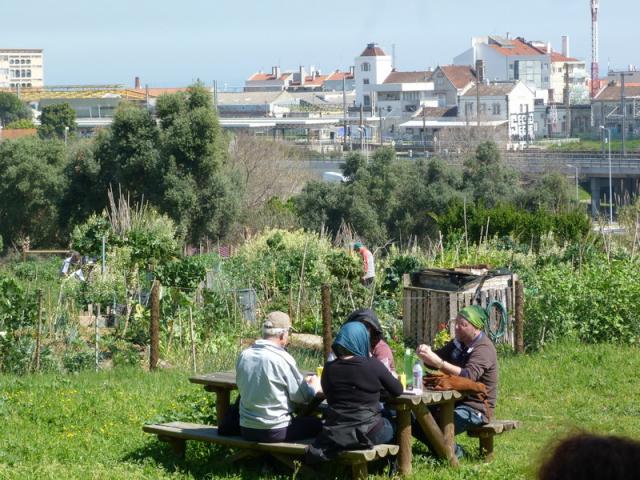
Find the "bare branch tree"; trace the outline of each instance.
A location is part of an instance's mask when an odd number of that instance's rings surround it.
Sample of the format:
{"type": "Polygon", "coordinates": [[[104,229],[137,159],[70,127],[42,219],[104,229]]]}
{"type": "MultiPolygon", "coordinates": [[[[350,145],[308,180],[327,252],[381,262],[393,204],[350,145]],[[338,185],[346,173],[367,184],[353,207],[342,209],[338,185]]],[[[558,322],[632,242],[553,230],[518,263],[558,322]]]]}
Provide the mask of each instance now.
{"type": "Polygon", "coordinates": [[[230,166],[241,175],[245,190],[243,206],[250,210],[259,208],[273,197],[286,198],[300,191],[302,187],[310,177],[308,170],[301,159],[298,149],[282,142],[246,134],[239,134],[230,142],[230,166]]]}

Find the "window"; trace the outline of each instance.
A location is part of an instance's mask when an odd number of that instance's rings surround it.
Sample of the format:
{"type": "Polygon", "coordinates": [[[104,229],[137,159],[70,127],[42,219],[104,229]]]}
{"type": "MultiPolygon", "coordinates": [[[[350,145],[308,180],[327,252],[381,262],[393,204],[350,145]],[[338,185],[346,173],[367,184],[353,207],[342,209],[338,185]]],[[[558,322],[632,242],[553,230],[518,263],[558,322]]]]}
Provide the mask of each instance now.
{"type": "Polygon", "coordinates": [[[493,115],[500,115],[501,113],[501,107],[500,103],[494,103],[492,106],[492,111],[493,115]]]}
{"type": "Polygon", "coordinates": [[[485,103],[481,103],[480,106],[480,114],[486,114],[486,105],[485,103]]]}
{"type": "Polygon", "coordinates": [[[370,106],[371,104],[371,100],[369,95],[365,95],[363,98],[365,107],[366,106],[370,106]]]}
{"type": "Polygon", "coordinates": [[[361,71],[366,72],[370,71],[370,64],[367,62],[365,62],[361,64],[361,71]]]}
{"type": "Polygon", "coordinates": [[[474,103],[470,102],[466,102],[468,103],[465,103],[465,116],[469,116],[473,114],[474,108],[474,103]]]}
{"type": "Polygon", "coordinates": [[[366,85],[370,84],[369,83],[369,79],[368,78],[364,78],[363,80],[363,84],[366,85]]]}
{"type": "Polygon", "coordinates": [[[27,76],[29,79],[31,76],[31,71],[30,69],[26,71],[27,73],[26,77],[27,76]]]}

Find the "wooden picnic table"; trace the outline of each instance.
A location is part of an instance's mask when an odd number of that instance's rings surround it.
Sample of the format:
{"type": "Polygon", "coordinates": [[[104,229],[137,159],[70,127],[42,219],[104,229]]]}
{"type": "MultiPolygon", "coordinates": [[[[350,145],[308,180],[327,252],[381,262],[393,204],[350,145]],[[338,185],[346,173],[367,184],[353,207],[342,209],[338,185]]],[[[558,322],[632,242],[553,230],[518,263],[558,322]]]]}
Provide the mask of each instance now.
{"type": "MultiPolygon", "coordinates": [[[[457,400],[463,398],[463,394],[455,390],[445,391],[436,391],[425,390],[419,395],[406,393],[390,401],[397,409],[397,435],[399,447],[398,460],[399,472],[403,475],[409,475],[412,471],[412,452],[411,415],[413,412],[438,456],[447,460],[451,466],[458,467],[458,461],[455,455],[454,407],[457,400]],[[434,405],[440,405],[440,414],[436,420],[427,407],[434,405]]],[[[217,419],[221,419],[229,407],[231,391],[237,389],[235,370],[193,376],[189,378],[190,382],[203,385],[205,391],[216,392],[216,407],[217,419]]]]}

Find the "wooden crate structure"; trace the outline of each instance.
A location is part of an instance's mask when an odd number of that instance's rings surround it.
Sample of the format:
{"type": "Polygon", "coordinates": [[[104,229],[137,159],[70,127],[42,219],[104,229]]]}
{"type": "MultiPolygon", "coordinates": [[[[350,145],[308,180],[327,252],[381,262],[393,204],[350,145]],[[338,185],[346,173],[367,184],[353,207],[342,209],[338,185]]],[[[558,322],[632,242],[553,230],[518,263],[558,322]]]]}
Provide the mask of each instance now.
{"type": "MultiPolygon", "coordinates": [[[[403,278],[403,329],[405,344],[413,346],[424,344],[433,345],[436,335],[443,327],[448,328],[452,338],[454,337],[455,320],[459,310],[469,305],[478,304],[476,300],[476,292],[482,280],[482,276],[478,275],[476,280],[466,283],[461,289],[453,291],[442,289],[420,287],[412,285],[410,274],[405,274],[403,278]]],[[[478,293],[480,304],[484,309],[492,301],[499,301],[505,306],[508,316],[505,335],[498,339],[496,343],[506,343],[515,348],[514,328],[515,324],[515,283],[518,278],[515,274],[497,276],[485,279],[478,293]]],[[[500,319],[500,314],[494,307],[490,313],[489,326],[495,331],[500,319]]]]}

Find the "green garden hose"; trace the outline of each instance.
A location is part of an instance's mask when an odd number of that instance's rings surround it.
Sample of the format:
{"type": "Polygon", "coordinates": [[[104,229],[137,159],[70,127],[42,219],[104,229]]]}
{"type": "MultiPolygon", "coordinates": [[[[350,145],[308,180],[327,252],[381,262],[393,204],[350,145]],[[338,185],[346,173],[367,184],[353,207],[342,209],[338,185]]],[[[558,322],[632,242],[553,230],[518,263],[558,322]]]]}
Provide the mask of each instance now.
{"type": "Polygon", "coordinates": [[[489,318],[492,310],[495,306],[499,311],[499,319],[497,327],[495,331],[491,329],[492,328],[488,322],[485,328],[486,332],[492,341],[496,343],[498,339],[503,338],[506,334],[507,323],[508,319],[508,315],[505,307],[503,303],[494,299],[493,301],[489,302],[485,310],[489,318]]]}

